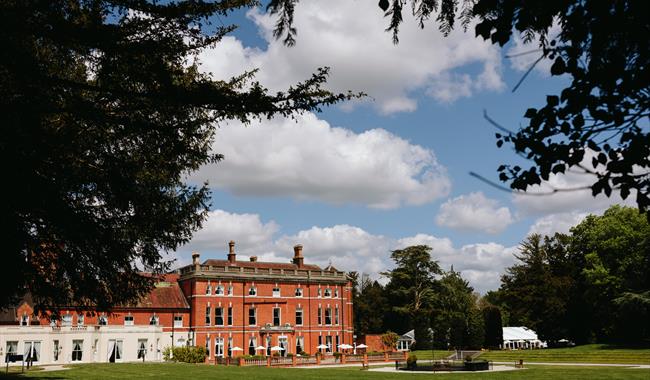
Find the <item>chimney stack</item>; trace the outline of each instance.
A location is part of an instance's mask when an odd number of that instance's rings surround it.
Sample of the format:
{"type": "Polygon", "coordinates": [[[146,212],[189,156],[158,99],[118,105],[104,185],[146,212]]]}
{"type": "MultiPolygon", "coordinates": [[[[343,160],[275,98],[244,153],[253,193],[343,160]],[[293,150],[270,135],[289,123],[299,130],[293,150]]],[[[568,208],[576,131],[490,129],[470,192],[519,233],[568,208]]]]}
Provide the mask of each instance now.
{"type": "Polygon", "coordinates": [[[294,246],[294,251],[293,264],[297,265],[300,268],[302,268],[304,264],[304,258],[302,255],[302,245],[298,244],[299,245],[294,246]]]}
{"type": "Polygon", "coordinates": [[[200,263],[200,254],[197,252],[193,252],[192,255],[192,261],[193,265],[199,265],[200,263]]]}
{"type": "Polygon", "coordinates": [[[231,240],[229,243],[229,248],[228,259],[229,263],[233,263],[233,265],[236,261],[235,246],[235,242],[231,240]]]}
{"type": "Polygon", "coordinates": [[[258,257],[256,256],[250,256],[250,262],[257,262],[258,257]]]}

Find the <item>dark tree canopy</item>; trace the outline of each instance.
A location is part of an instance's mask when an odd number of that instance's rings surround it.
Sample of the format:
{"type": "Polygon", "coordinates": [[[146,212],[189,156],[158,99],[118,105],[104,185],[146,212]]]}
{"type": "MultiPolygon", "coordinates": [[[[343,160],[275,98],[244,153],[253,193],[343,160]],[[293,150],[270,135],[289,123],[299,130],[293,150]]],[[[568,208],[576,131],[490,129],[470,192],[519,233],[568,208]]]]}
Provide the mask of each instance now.
{"type": "MultiPolygon", "coordinates": [[[[616,188],[624,199],[635,194],[638,209],[650,216],[650,38],[650,3],[646,0],[580,1],[467,0],[379,0],[378,6],[389,20],[388,29],[397,44],[404,6],[413,13],[422,28],[432,17],[438,24],[438,29],[446,35],[454,28],[458,19],[465,29],[475,20],[475,35],[503,47],[515,33],[523,36],[525,41],[539,44],[539,60],[546,58],[554,61],[550,71],[553,76],[568,75],[571,83],[559,93],[548,95],[544,106],[528,108],[524,116],[528,120],[527,125],[515,132],[495,124],[502,130],[496,136],[499,148],[507,143],[521,156],[533,162],[529,168],[512,165],[502,165],[498,168],[499,178],[514,190],[525,190],[548,179],[550,175],[572,171],[589,174],[594,179],[590,186],[594,196],[603,193],[609,196],[616,188]],[[548,35],[555,22],[562,29],[558,35],[548,35]]],[[[277,37],[285,36],[285,42],[294,44],[296,31],[291,26],[296,0],[272,0],[269,8],[280,16],[275,32],[277,37]]]]}
{"type": "Polygon", "coordinates": [[[210,196],[207,186],[193,186],[186,183],[186,175],[206,163],[217,161],[222,157],[210,152],[215,122],[231,119],[242,120],[308,111],[349,98],[350,94],[333,94],[321,88],[328,73],[326,68],[284,92],[272,94],[253,80],[253,71],[227,81],[216,80],[200,72],[193,60],[198,50],[216,43],[235,26],[207,27],[210,17],[257,4],[254,0],[215,1],[71,0],[0,0],[0,38],[3,43],[0,61],[0,158],[4,164],[4,201],[0,207],[4,262],[0,270],[0,308],[9,304],[29,290],[39,308],[73,305],[105,309],[137,298],[150,288],[153,278],[141,275],[142,270],[160,274],[170,266],[161,256],[189,240],[205,218],[210,196]]]}

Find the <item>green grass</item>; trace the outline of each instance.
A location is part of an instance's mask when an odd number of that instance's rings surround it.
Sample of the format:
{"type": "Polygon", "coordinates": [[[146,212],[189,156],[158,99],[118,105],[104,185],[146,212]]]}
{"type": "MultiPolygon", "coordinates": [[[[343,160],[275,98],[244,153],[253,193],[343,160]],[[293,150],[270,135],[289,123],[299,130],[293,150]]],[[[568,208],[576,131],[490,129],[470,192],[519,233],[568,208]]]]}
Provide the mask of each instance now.
{"type": "Polygon", "coordinates": [[[610,363],[633,364],[650,364],[650,349],[642,349],[620,348],[599,344],[586,345],[569,348],[507,351],[487,351],[480,356],[480,359],[496,361],[513,361],[522,359],[526,362],[565,362],[588,363],[610,363]]]}
{"type": "MultiPolygon", "coordinates": [[[[520,371],[485,373],[428,374],[390,373],[382,373],[363,371],[357,367],[351,368],[313,369],[248,367],[243,368],[169,363],[151,364],[98,364],[76,365],[67,370],[50,372],[30,371],[23,377],[30,379],[68,379],[73,380],[112,379],[127,380],[150,379],[178,379],[187,380],[196,379],[279,380],[283,379],[314,380],[343,379],[347,380],[364,379],[378,380],[419,379],[433,378],[442,380],[451,379],[455,380],[502,379],[542,380],[555,379],[580,379],[601,380],[620,379],[650,379],[650,370],[607,367],[562,367],[536,366],[520,371]]],[[[0,375],[0,379],[20,379],[24,376],[14,375],[0,375]]]]}

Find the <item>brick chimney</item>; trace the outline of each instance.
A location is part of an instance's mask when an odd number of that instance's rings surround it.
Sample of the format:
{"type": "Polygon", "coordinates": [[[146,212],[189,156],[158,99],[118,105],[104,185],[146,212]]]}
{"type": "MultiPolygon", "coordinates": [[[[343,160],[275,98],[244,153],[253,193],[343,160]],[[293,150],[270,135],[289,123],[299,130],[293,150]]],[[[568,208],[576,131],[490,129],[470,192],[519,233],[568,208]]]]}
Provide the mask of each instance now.
{"type": "Polygon", "coordinates": [[[302,245],[298,244],[299,245],[294,246],[294,251],[293,264],[297,265],[299,268],[303,267],[304,263],[304,258],[302,255],[302,245]]]}
{"type": "Polygon", "coordinates": [[[235,263],[236,261],[235,246],[235,242],[231,240],[229,243],[229,248],[228,259],[229,263],[235,263]]]}
{"type": "Polygon", "coordinates": [[[200,263],[200,254],[197,252],[193,252],[192,255],[192,261],[193,265],[199,265],[200,263]]]}
{"type": "Polygon", "coordinates": [[[257,262],[258,257],[256,256],[250,256],[250,262],[257,262]]]}

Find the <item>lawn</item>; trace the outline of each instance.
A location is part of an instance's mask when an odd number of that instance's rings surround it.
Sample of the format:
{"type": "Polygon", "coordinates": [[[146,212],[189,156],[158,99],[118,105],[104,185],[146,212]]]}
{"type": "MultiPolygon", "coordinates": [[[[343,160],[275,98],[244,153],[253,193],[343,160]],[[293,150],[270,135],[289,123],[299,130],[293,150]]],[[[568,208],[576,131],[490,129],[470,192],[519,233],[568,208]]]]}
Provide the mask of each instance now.
{"type": "Polygon", "coordinates": [[[619,348],[611,346],[599,344],[600,345],[586,345],[569,348],[546,349],[534,350],[500,351],[487,351],[480,356],[480,359],[496,361],[513,361],[522,359],[526,362],[569,362],[592,363],[611,363],[634,364],[650,364],[650,349],[641,349],[619,348]]]}
{"type": "MultiPolygon", "coordinates": [[[[340,379],[344,378],[348,380],[363,379],[384,380],[433,378],[442,380],[449,379],[457,380],[474,379],[514,379],[537,380],[560,379],[588,379],[593,380],[618,379],[647,380],[650,376],[650,370],[606,367],[593,368],[534,366],[524,370],[507,372],[485,373],[466,373],[444,374],[378,373],[363,371],[358,368],[304,369],[293,368],[231,367],[165,363],[159,364],[150,363],[146,364],[99,364],[77,365],[68,370],[51,372],[29,371],[24,378],[37,379],[112,379],[127,380],[150,379],[223,379],[274,380],[286,379],[315,380],[340,379]]],[[[24,376],[10,375],[0,375],[0,379],[20,379],[24,376]]]]}

